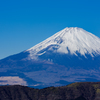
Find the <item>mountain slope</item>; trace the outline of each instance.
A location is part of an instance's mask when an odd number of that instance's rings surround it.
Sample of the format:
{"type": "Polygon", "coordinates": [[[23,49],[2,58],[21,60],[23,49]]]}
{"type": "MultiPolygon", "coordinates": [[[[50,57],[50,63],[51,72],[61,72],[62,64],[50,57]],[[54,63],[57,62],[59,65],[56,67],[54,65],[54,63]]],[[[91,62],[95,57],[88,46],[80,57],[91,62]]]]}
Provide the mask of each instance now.
{"type": "Polygon", "coordinates": [[[42,42],[25,51],[18,54],[13,55],[8,57],[1,60],[0,61],[0,85],[13,84],[27,85],[29,86],[41,88],[51,86],[60,86],[68,84],[73,82],[86,81],[100,81],[100,38],[97,37],[91,33],[88,32],[80,28],[74,27],[76,28],[70,27],[72,28],[66,28],[50,37],[42,42]],[[15,80],[16,78],[16,82],[15,80]]]}

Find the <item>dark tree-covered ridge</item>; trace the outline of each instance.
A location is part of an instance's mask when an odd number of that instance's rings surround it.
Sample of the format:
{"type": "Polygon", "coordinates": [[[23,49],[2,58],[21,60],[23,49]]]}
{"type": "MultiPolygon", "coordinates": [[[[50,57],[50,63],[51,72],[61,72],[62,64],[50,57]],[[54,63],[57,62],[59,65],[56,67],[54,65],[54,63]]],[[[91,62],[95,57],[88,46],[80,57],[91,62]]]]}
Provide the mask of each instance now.
{"type": "Polygon", "coordinates": [[[42,89],[36,89],[24,86],[17,85],[1,86],[0,87],[0,100],[100,100],[100,82],[80,82],[76,83],[73,83],[69,85],[60,87],[50,87],[42,89]]]}

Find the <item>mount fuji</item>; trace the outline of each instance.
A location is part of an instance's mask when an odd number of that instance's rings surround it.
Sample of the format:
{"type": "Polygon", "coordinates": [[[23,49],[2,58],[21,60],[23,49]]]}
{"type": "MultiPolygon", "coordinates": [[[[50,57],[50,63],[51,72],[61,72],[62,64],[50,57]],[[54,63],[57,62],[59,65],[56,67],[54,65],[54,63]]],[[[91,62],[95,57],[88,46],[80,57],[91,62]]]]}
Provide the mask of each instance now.
{"type": "Polygon", "coordinates": [[[52,36],[48,38],[42,42],[36,45],[29,49],[18,54],[13,55],[0,60],[0,85],[4,85],[9,84],[9,85],[16,84],[31,86],[33,87],[40,88],[51,86],[59,86],[66,85],[73,82],[88,81],[100,81],[100,38],[99,38],[91,33],[86,31],[81,28],[76,27],[72,27],[68,28],[68,27],[58,32],[52,36]]]}

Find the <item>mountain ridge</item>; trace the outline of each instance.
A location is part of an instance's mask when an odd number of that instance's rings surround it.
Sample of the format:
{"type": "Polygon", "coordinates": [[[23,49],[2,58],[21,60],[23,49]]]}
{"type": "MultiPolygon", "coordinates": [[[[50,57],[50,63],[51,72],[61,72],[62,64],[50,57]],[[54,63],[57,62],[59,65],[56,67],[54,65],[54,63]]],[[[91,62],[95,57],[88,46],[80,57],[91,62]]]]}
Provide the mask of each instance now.
{"type": "Polygon", "coordinates": [[[66,86],[58,87],[49,87],[41,89],[37,89],[31,88],[24,86],[16,85],[4,86],[0,86],[0,100],[99,100],[100,96],[100,82],[75,82],[77,83],[73,83],[66,86]]]}

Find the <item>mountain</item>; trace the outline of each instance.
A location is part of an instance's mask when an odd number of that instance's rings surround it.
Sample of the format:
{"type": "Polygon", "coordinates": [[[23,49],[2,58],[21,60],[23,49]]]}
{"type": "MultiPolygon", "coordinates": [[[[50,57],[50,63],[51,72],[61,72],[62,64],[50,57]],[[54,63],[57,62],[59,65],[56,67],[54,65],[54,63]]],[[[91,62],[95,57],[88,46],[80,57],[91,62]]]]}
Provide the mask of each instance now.
{"type": "Polygon", "coordinates": [[[7,86],[0,86],[0,100],[100,100],[100,82],[80,82],[78,83],[74,83],[66,86],[58,87],[50,87],[42,89],[37,89],[31,88],[24,86],[17,85],[7,86]]]}
{"type": "Polygon", "coordinates": [[[57,33],[38,44],[29,49],[18,54],[13,55],[0,60],[0,85],[4,85],[8,84],[10,85],[17,84],[31,86],[35,88],[41,88],[51,86],[60,86],[69,84],[74,82],[87,81],[100,81],[100,38],[99,38],[91,33],[86,31],[81,28],[73,27],[69,27],[71,28],[66,28],[57,33]]]}
{"type": "Polygon", "coordinates": [[[44,54],[49,51],[53,52],[54,53],[62,53],[67,54],[69,53],[73,55],[73,54],[77,56],[77,52],[78,53],[84,56],[87,54],[91,55],[93,57],[98,54],[100,55],[100,39],[92,34],[80,28],[74,27],[76,28],[71,27],[73,28],[66,28],[59,32],[55,34],[49,38],[33,47],[27,50],[28,51],[30,52],[30,57],[28,58],[33,59],[35,59],[32,57],[37,56],[39,56],[44,54]]]}

